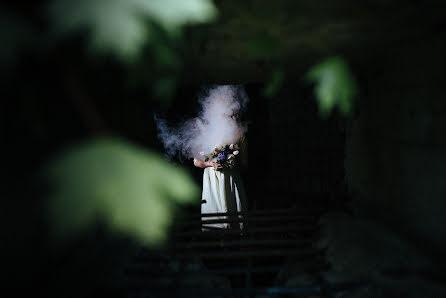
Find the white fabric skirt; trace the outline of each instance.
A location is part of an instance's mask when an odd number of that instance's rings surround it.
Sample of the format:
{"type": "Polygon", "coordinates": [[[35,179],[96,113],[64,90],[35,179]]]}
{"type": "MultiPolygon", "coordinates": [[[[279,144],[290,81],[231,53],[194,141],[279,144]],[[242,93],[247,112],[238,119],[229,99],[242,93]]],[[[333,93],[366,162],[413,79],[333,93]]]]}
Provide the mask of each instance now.
{"type": "MultiPolygon", "coordinates": [[[[234,169],[219,169],[217,170],[212,167],[204,168],[203,181],[203,186],[201,210],[201,214],[212,213],[233,213],[247,210],[247,203],[246,196],[239,172],[234,169]]],[[[243,228],[243,224],[215,223],[209,224],[203,227],[216,228],[243,228]]],[[[202,220],[211,219],[221,219],[226,217],[203,217],[202,220]]]]}

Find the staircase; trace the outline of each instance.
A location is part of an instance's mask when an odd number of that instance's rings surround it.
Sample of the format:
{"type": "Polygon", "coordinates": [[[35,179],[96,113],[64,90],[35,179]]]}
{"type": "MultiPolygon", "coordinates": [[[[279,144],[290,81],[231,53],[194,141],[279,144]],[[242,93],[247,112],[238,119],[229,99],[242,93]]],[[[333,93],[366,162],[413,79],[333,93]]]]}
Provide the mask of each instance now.
{"type": "Polygon", "coordinates": [[[224,213],[189,216],[177,224],[171,234],[171,245],[166,249],[157,252],[141,249],[132,259],[125,269],[125,275],[128,281],[127,297],[332,297],[335,292],[355,287],[355,284],[328,285],[323,282],[320,274],[330,267],[324,261],[323,252],[312,246],[313,238],[316,234],[318,219],[323,212],[323,208],[306,207],[284,209],[251,211],[231,214],[224,213]],[[211,226],[217,223],[230,223],[231,229],[219,229],[211,226]],[[241,230],[240,223],[244,224],[241,230]]]}

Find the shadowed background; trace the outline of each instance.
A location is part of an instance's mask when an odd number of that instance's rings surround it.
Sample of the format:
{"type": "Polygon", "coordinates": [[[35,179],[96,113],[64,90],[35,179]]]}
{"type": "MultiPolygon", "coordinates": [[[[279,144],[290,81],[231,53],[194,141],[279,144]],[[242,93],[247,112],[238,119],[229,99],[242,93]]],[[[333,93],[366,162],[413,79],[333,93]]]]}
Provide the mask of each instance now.
{"type": "MultiPolygon", "coordinates": [[[[197,114],[197,95],[201,87],[211,84],[244,84],[250,100],[244,119],[248,121],[248,166],[241,169],[251,209],[288,208],[297,203],[316,201],[348,208],[356,218],[329,216],[327,238],[346,247],[333,245],[330,262],[352,275],[360,273],[369,276],[374,264],[384,262],[367,249],[380,242],[379,235],[390,234],[404,242],[402,251],[414,250],[433,264],[444,266],[445,232],[445,128],[445,23],[441,7],[434,1],[415,2],[397,1],[277,1],[94,1],[53,0],[2,6],[0,63],[2,74],[4,171],[2,203],[4,268],[18,294],[28,286],[52,296],[76,296],[89,294],[114,282],[114,271],[136,247],[143,245],[158,249],[168,242],[170,225],[184,212],[199,212],[201,172],[189,163],[166,159],[157,135],[152,113],[157,112],[174,122],[197,114]],[[379,239],[358,249],[369,262],[345,265],[348,250],[362,241],[345,237],[354,228],[368,227],[369,222],[379,239]]],[[[410,256],[406,264],[415,264],[416,257],[410,256]]]]}

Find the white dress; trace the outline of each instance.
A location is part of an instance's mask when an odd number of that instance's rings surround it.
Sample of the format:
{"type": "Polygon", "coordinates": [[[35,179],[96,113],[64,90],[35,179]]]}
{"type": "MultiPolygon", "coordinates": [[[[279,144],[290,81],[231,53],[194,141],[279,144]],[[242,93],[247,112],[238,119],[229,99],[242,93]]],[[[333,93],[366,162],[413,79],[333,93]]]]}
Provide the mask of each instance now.
{"type": "MultiPolygon", "coordinates": [[[[212,167],[208,167],[204,169],[203,180],[203,186],[201,210],[201,214],[212,213],[233,213],[247,210],[247,203],[246,196],[239,172],[235,169],[215,169],[212,167]]],[[[216,228],[243,228],[243,224],[216,223],[204,225],[203,227],[216,228]]],[[[226,217],[203,217],[202,220],[217,219],[222,219],[226,217]]]]}

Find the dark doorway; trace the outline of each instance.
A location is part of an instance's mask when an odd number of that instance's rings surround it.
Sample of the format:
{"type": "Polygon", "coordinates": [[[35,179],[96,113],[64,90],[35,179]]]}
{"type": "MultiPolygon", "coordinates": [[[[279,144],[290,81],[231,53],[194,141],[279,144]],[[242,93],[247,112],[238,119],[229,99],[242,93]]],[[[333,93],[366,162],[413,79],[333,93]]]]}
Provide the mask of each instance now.
{"type": "Polygon", "coordinates": [[[249,123],[248,139],[249,145],[249,164],[248,169],[244,169],[244,176],[247,182],[250,205],[254,209],[288,208],[294,205],[317,199],[328,199],[345,195],[346,189],[344,174],[344,164],[345,120],[335,114],[328,117],[321,117],[318,112],[317,105],[309,86],[294,83],[285,85],[273,98],[267,98],[262,95],[263,85],[259,84],[247,84],[246,88],[250,101],[247,116],[249,123]]]}

